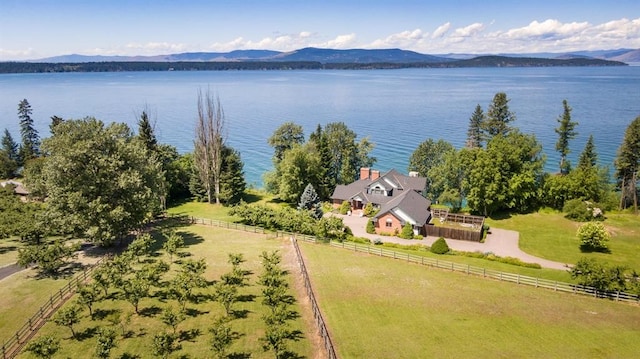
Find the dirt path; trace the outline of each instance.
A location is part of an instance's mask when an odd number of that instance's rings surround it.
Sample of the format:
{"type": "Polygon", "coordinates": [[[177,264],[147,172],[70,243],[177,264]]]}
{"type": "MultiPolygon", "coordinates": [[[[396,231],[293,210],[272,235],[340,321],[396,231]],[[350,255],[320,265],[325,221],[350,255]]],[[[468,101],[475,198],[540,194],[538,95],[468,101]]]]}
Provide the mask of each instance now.
{"type": "MultiPolygon", "coordinates": [[[[546,268],[561,270],[565,270],[569,267],[564,263],[556,262],[533,256],[522,251],[519,247],[519,233],[515,231],[493,228],[487,236],[484,243],[450,239],[445,239],[451,249],[459,251],[475,252],[478,251],[484,253],[490,252],[502,257],[513,257],[529,263],[537,263],[546,268]]],[[[351,216],[347,216],[337,215],[343,218],[345,225],[349,226],[355,236],[371,239],[378,239],[384,242],[389,242],[401,244],[421,244],[430,246],[438,238],[434,237],[427,237],[420,241],[403,239],[396,237],[378,235],[366,233],[366,227],[367,217],[351,216]]]]}
{"type": "Polygon", "coordinates": [[[288,240],[283,246],[282,250],[283,258],[283,265],[292,275],[293,281],[293,290],[295,291],[302,313],[299,313],[305,324],[305,328],[310,328],[304,334],[306,338],[310,341],[314,350],[314,356],[310,359],[320,359],[327,358],[327,354],[323,344],[323,340],[319,334],[316,325],[311,304],[306,292],[300,267],[298,264],[294,247],[288,240]]]}

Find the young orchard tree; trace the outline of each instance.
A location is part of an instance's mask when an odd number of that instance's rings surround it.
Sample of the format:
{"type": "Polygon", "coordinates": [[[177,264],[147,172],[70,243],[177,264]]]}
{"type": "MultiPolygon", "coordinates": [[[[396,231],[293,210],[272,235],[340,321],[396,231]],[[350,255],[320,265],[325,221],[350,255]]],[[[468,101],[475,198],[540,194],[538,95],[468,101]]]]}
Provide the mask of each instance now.
{"type": "Polygon", "coordinates": [[[102,327],[98,329],[98,334],[96,346],[95,353],[97,357],[103,359],[107,359],[110,357],[111,351],[116,345],[116,333],[114,329],[102,327]]]}
{"type": "Polygon", "coordinates": [[[177,328],[180,323],[185,320],[185,316],[183,310],[176,310],[170,306],[163,309],[160,318],[164,324],[172,328],[174,337],[176,334],[177,328]]]}
{"type": "Polygon", "coordinates": [[[89,310],[91,318],[93,316],[93,304],[97,302],[99,298],[99,290],[100,290],[96,284],[86,284],[79,287],[77,292],[78,296],[77,303],[80,305],[85,305],[89,310]]]}
{"type": "Polygon", "coordinates": [[[63,307],[63,308],[57,311],[53,318],[54,324],[61,326],[65,326],[69,328],[72,334],[72,338],[76,338],[76,333],[73,326],[80,322],[80,317],[81,309],[77,305],[73,304],[73,305],[63,307]]]}
{"type": "Polygon", "coordinates": [[[28,352],[32,353],[36,357],[40,359],[51,359],[60,348],[60,340],[52,335],[44,335],[46,336],[41,336],[33,340],[29,341],[25,349],[28,352]]]}
{"type": "Polygon", "coordinates": [[[203,184],[207,194],[208,203],[213,203],[220,204],[220,187],[222,167],[223,148],[226,140],[225,127],[226,118],[221,104],[219,98],[214,99],[208,91],[204,97],[200,90],[198,93],[198,120],[196,124],[196,138],[194,142],[194,166],[201,183],[203,184]]]}
{"type": "Polygon", "coordinates": [[[227,352],[232,343],[234,339],[234,333],[231,328],[228,322],[228,317],[223,317],[213,320],[213,326],[209,330],[212,336],[210,344],[210,348],[216,358],[220,359],[227,358],[227,352]]]}
{"type": "Polygon", "coordinates": [[[560,163],[559,165],[561,174],[568,174],[571,168],[570,164],[566,157],[570,153],[569,146],[569,141],[575,137],[578,133],[574,130],[578,123],[579,122],[572,121],[571,114],[572,110],[566,99],[563,102],[563,113],[557,120],[559,125],[555,130],[559,137],[554,148],[560,153],[560,163]]]}
{"type": "Polygon", "coordinates": [[[169,254],[170,258],[170,262],[173,262],[172,257],[178,253],[179,249],[184,246],[184,241],[183,236],[178,233],[174,231],[164,235],[166,239],[163,245],[163,249],[169,254]]]}

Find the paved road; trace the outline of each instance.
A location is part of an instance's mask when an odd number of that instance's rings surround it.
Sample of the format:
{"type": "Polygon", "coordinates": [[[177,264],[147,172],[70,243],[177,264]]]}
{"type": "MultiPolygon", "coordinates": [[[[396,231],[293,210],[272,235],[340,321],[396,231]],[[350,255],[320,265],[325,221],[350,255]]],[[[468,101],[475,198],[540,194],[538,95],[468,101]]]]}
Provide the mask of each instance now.
{"type": "Polygon", "coordinates": [[[25,269],[21,267],[15,263],[13,264],[8,265],[1,267],[0,268],[0,280],[1,280],[14,274],[23,270],[25,269]]]}
{"type": "MultiPolygon", "coordinates": [[[[460,240],[446,239],[448,245],[452,250],[474,252],[478,251],[484,253],[490,252],[502,257],[514,257],[529,263],[537,263],[546,268],[562,270],[567,270],[567,264],[548,260],[530,255],[520,250],[518,245],[519,239],[519,233],[515,231],[493,228],[491,228],[491,233],[487,235],[484,243],[473,242],[460,240]]],[[[416,244],[431,245],[438,237],[427,237],[421,241],[415,240],[408,240],[395,237],[374,235],[365,232],[367,217],[336,215],[343,218],[345,225],[349,226],[355,236],[373,239],[379,239],[384,242],[389,242],[403,244],[416,244]]]]}

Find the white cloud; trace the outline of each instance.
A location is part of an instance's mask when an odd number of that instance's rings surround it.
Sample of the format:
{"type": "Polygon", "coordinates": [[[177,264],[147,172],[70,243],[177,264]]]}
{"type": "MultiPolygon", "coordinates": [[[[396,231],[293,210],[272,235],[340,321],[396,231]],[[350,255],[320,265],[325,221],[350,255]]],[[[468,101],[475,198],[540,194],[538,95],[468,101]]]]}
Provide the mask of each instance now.
{"type": "Polygon", "coordinates": [[[557,39],[579,34],[591,26],[588,22],[582,22],[562,23],[554,19],[549,19],[542,22],[535,21],[531,22],[528,26],[510,30],[505,33],[505,36],[518,39],[523,38],[557,39]]]}
{"type": "Polygon", "coordinates": [[[450,22],[446,22],[446,23],[440,26],[433,32],[432,37],[434,39],[438,38],[442,38],[449,30],[451,26],[451,24],[450,22]]]}
{"type": "Polygon", "coordinates": [[[333,39],[326,42],[313,45],[315,47],[331,48],[340,49],[344,49],[349,48],[355,46],[356,42],[356,33],[350,33],[352,34],[340,35],[333,39]]]}
{"type": "Polygon", "coordinates": [[[452,37],[462,37],[462,38],[474,36],[480,32],[484,29],[484,25],[481,23],[475,23],[465,27],[456,29],[454,32],[451,36],[452,37]]]}
{"type": "Polygon", "coordinates": [[[127,53],[150,54],[155,55],[160,54],[164,54],[187,51],[188,47],[186,44],[179,43],[159,42],[149,42],[144,44],[134,43],[130,43],[126,45],[127,53]]]}
{"type": "Polygon", "coordinates": [[[316,36],[312,33],[307,31],[303,31],[296,34],[286,34],[273,37],[266,37],[256,41],[248,40],[240,37],[225,43],[214,43],[207,47],[209,50],[218,51],[230,51],[240,49],[264,49],[282,51],[289,51],[309,46],[309,42],[314,40],[316,36]]]}
{"type": "Polygon", "coordinates": [[[0,61],[20,60],[31,59],[37,55],[34,50],[35,49],[29,48],[30,49],[13,50],[0,48],[0,61]]]}
{"type": "Polygon", "coordinates": [[[413,30],[409,30],[394,34],[392,34],[383,39],[378,39],[374,41],[369,45],[365,47],[372,48],[397,48],[408,49],[416,47],[429,34],[423,33],[422,29],[415,29],[413,30]]]}

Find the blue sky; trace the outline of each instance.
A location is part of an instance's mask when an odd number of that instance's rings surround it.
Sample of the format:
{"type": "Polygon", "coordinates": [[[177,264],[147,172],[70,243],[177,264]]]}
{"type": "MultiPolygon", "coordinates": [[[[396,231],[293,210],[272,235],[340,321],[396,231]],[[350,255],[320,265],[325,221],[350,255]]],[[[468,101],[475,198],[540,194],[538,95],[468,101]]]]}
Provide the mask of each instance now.
{"type": "Polygon", "coordinates": [[[338,48],[399,48],[432,54],[454,53],[549,52],[626,48],[640,48],[640,0],[512,0],[438,0],[357,1],[211,0],[180,1],[154,0],[0,0],[0,61],[31,59],[74,53],[89,55],[152,55],[199,51],[228,51],[236,49],[264,49],[288,51],[308,46],[338,48]]]}

